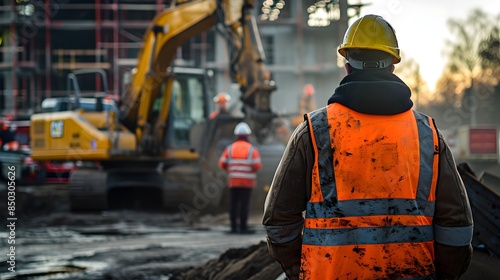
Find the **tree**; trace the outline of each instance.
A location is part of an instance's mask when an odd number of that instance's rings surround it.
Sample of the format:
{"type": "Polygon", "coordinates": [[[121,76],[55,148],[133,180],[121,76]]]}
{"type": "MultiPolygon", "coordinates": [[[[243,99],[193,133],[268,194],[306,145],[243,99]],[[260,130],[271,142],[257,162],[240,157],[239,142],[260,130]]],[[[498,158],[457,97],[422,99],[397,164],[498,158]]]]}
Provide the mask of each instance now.
{"type": "Polygon", "coordinates": [[[492,103],[495,108],[500,108],[500,13],[496,18],[489,37],[482,41],[479,50],[479,55],[484,68],[487,75],[495,78],[492,84],[496,86],[492,86],[494,89],[494,95],[493,93],[494,101],[492,103]]]}
{"type": "MultiPolygon", "coordinates": [[[[416,61],[411,58],[405,58],[401,63],[396,66],[395,70],[395,74],[399,76],[403,80],[404,80],[411,90],[412,94],[412,100],[415,104],[415,108],[420,109],[419,107],[423,104],[427,103],[429,99],[429,91],[427,83],[424,80],[421,75],[420,69],[420,65],[416,61]]],[[[404,53],[401,54],[404,56],[404,53]]]]}
{"type": "Polygon", "coordinates": [[[464,123],[464,119],[469,119],[469,112],[465,110],[461,107],[462,101],[462,93],[464,88],[457,85],[465,84],[460,80],[460,76],[453,74],[449,69],[445,69],[437,82],[435,92],[432,96],[431,100],[426,104],[425,108],[422,108],[422,111],[434,117],[438,126],[442,129],[455,129],[464,123]]]}
{"type": "Polygon", "coordinates": [[[449,47],[448,52],[449,63],[443,77],[437,87],[439,90],[437,94],[445,96],[453,100],[449,100],[454,109],[457,113],[455,117],[461,116],[462,123],[477,124],[479,119],[482,122],[489,122],[493,119],[492,114],[495,110],[490,106],[494,92],[494,88],[498,83],[498,78],[492,74],[493,69],[499,69],[491,66],[495,64],[495,59],[489,59],[486,64],[484,57],[490,57],[490,53],[484,50],[490,46],[495,46],[495,31],[499,29],[498,21],[493,19],[484,12],[478,9],[472,11],[465,20],[451,19],[448,22],[451,33],[455,35],[455,39],[447,42],[449,47]],[[458,93],[458,102],[455,102],[454,97],[458,93]]]}
{"type": "Polygon", "coordinates": [[[479,47],[479,56],[484,68],[490,68],[494,70],[498,71],[500,67],[500,15],[498,15],[493,26],[491,31],[488,37],[482,41],[479,47]]]}

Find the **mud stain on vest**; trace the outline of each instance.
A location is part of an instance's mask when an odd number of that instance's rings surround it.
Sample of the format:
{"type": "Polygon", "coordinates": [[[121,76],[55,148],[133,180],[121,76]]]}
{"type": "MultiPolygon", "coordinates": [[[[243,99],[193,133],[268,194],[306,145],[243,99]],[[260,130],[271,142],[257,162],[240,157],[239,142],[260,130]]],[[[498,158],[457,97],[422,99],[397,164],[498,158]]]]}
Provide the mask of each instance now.
{"type": "Polygon", "coordinates": [[[422,212],[426,209],[423,207],[418,206],[420,207],[416,208],[418,207],[413,207],[410,209],[405,209],[405,211],[409,214],[415,213],[418,210],[422,212]]]}
{"type": "Polygon", "coordinates": [[[360,129],[361,125],[361,122],[359,120],[355,119],[351,116],[346,120],[346,125],[347,127],[352,128],[360,129]]]}
{"type": "Polygon", "coordinates": [[[389,206],[388,209],[388,213],[391,214],[395,214],[399,213],[399,207],[395,206],[389,206]]]}
{"type": "Polygon", "coordinates": [[[418,239],[418,237],[421,233],[420,229],[415,227],[413,227],[412,232],[413,233],[409,238],[411,241],[416,242],[418,239]]]}
{"type": "MultiPolygon", "coordinates": [[[[312,192],[311,197],[317,197],[320,195],[317,193],[321,191],[318,188],[314,187],[311,188],[312,192]]],[[[317,168],[313,168],[312,172],[312,176],[313,178],[317,178],[319,173],[319,172],[317,168]]]]}
{"type": "MultiPolygon", "coordinates": [[[[383,135],[373,140],[366,144],[370,146],[375,144],[383,140],[388,138],[387,136],[383,135]]],[[[365,142],[368,142],[368,140],[365,139],[365,142]]]]}
{"type": "Polygon", "coordinates": [[[338,219],[338,222],[341,227],[348,227],[346,226],[352,227],[352,225],[350,221],[345,219],[338,219]]]}
{"type": "Polygon", "coordinates": [[[382,219],[384,225],[388,226],[393,224],[393,219],[391,217],[387,216],[386,217],[382,219]]]}
{"type": "Polygon", "coordinates": [[[333,196],[329,198],[331,199],[325,199],[324,204],[326,205],[324,206],[333,210],[334,217],[338,218],[339,217],[345,217],[345,215],[342,210],[338,207],[338,202],[337,197],[333,196]]]}
{"type": "Polygon", "coordinates": [[[326,253],[324,257],[327,259],[329,259],[327,260],[331,263],[333,261],[332,256],[328,253],[326,253]]]}
{"type": "Polygon", "coordinates": [[[360,256],[360,258],[361,258],[365,256],[366,248],[360,248],[359,246],[355,246],[353,249],[353,253],[354,252],[360,256]]]}

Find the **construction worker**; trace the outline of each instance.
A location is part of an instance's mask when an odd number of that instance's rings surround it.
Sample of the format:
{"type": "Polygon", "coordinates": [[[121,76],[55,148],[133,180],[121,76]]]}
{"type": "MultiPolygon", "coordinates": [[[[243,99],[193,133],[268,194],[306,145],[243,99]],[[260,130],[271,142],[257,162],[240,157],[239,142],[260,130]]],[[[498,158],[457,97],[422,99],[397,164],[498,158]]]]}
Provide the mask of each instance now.
{"type": "Polygon", "coordinates": [[[277,169],[266,200],[263,221],[267,234],[269,252],[280,264],[289,279],[458,279],[467,269],[471,259],[472,249],[473,221],[465,187],[457,171],[451,151],[431,117],[413,110],[409,87],[393,73],[394,67],[401,59],[396,36],[392,26],[380,16],[367,15],[356,20],[348,29],[338,51],[347,61],[345,67],[347,74],[328,101],[328,105],[307,114],[304,121],[294,131],[277,169]]]}
{"type": "Polygon", "coordinates": [[[248,223],[247,224],[249,214],[251,193],[256,184],[257,171],[262,168],[261,158],[258,149],[249,142],[249,138],[252,132],[248,124],[244,122],[239,122],[234,129],[234,135],[238,138],[235,142],[225,148],[219,160],[219,167],[228,173],[228,178],[230,205],[229,210],[231,230],[232,234],[238,232],[244,233],[249,232],[248,223]]]}
{"type": "Polygon", "coordinates": [[[311,84],[307,84],[303,87],[303,91],[301,97],[300,95],[299,104],[299,111],[298,115],[292,118],[292,124],[294,128],[298,126],[303,120],[303,116],[309,112],[314,110],[317,108],[316,105],[315,96],[314,98],[315,93],[315,89],[313,85],[311,84]]]}
{"type": "Polygon", "coordinates": [[[215,102],[216,107],[216,111],[212,112],[209,117],[209,119],[213,119],[220,114],[229,114],[229,108],[231,97],[230,95],[224,92],[219,92],[213,99],[214,104],[215,102]]]}
{"type": "Polygon", "coordinates": [[[15,151],[19,149],[19,142],[16,140],[15,135],[15,129],[14,129],[8,125],[9,123],[10,122],[5,119],[0,119],[0,147],[5,151],[15,151]]]}
{"type": "Polygon", "coordinates": [[[306,114],[307,113],[316,109],[316,103],[314,95],[315,93],[315,89],[313,85],[311,84],[306,84],[303,89],[303,93],[300,99],[299,103],[299,107],[300,113],[306,114]]]}

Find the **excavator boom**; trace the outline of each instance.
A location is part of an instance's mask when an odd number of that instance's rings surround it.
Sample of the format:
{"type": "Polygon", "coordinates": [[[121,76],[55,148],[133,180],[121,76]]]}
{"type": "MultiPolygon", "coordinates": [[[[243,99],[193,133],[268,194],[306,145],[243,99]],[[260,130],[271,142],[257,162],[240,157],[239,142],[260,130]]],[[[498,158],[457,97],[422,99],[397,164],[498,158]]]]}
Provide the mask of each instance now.
{"type": "Polygon", "coordinates": [[[238,1],[197,0],[193,1],[183,1],[157,15],[147,30],[144,37],[144,45],[139,57],[139,62],[133,74],[132,80],[122,99],[120,114],[123,124],[136,134],[138,141],[141,141],[145,133],[149,133],[158,137],[162,135],[162,131],[154,131],[162,128],[158,124],[164,123],[168,114],[171,84],[173,78],[170,67],[177,49],[188,39],[202,33],[215,26],[228,38],[229,47],[233,49],[229,67],[233,79],[239,83],[242,93],[242,100],[250,115],[248,120],[260,129],[267,124],[274,115],[270,111],[269,95],[276,88],[269,85],[269,77],[264,66],[264,54],[254,15],[254,1],[238,1]],[[151,120],[150,115],[154,101],[160,94],[161,85],[166,82],[167,87],[161,112],[158,120],[151,120]]]}
{"type": "Polygon", "coordinates": [[[156,16],[148,28],[144,36],[144,44],[138,58],[138,63],[133,72],[133,76],[130,84],[122,97],[122,104],[120,107],[120,113],[122,121],[126,127],[133,131],[138,127],[143,128],[148,119],[148,116],[151,111],[152,103],[155,100],[159,93],[161,85],[168,76],[170,70],[168,68],[171,64],[178,47],[182,45],[186,40],[211,28],[215,23],[214,15],[217,8],[216,1],[200,0],[202,1],[192,1],[181,5],[168,8],[156,16]]]}

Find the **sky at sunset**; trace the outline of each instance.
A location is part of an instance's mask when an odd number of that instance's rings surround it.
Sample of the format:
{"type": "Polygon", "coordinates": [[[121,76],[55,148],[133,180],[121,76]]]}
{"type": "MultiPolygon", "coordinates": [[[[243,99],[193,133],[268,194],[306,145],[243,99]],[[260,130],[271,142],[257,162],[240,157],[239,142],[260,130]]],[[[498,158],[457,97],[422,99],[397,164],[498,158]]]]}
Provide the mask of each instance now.
{"type": "MultiPolygon", "coordinates": [[[[399,46],[403,53],[403,58],[409,57],[416,61],[420,66],[422,76],[427,82],[430,89],[434,89],[436,82],[441,74],[446,62],[444,54],[446,39],[452,39],[453,37],[447,25],[448,19],[453,18],[454,19],[465,20],[468,16],[471,10],[478,8],[492,16],[500,14],[500,0],[441,0],[437,1],[425,0],[362,0],[361,3],[370,4],[361,9],[361,15],[372,14],[377,14],[382,16],[395,28],[399,43],[399,46]]],[[[357,1],[350,0],[349,3],[357,3],[357,1]]]]}

